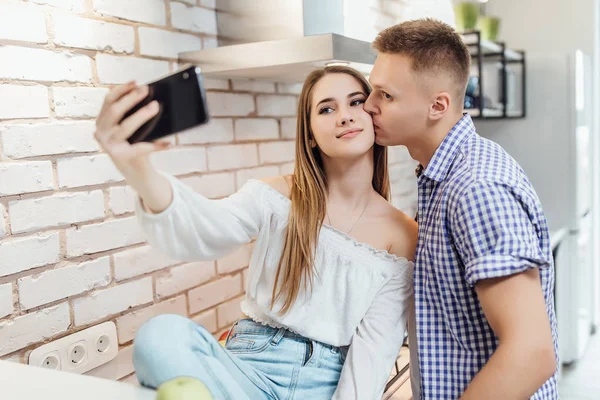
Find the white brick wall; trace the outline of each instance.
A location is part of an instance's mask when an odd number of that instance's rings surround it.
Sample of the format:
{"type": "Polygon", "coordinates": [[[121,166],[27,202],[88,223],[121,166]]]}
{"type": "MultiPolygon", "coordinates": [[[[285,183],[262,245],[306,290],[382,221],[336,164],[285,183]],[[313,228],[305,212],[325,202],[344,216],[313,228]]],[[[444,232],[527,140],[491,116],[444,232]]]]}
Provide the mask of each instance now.
{"type": "Polygon", "coordinates": [[[75,118],[79,118],[90,117],[95,118],[98,114],[104,101],[105,97],[109,90],[105,88],[77,87],[54,87],[52,90],[56,117],[75,118]]]}
{"type": "Polygon", "coordinates": [[[4,3],[0,5],[0,39],[4,39],[29,42],[38,43],[47,43],[46,21],[44,12],[42,8],[32,4],[21,3],[8,4],[4,3]]]}
{"type": "Polygon", "coordinates": [[[289,161],[293,161],[295,157],[295,141],[280,141],[282,142],[261,143],[259,146],[259,158],[261,163],[280,163],[289,161]]]}
{"type": "Polygon", "coordinates": [[[195,172],[201,172],[206,171],[206,150],[203,148],[186,148],[182,149],[175,149],[158,152],[152,154],[152,162],[155,167],[162,171],[175,175],[185,174],[195,172]]]}
{"type": "Polygon", "coordinates": [[[126,56],[118,56],[107,54],[99,54],[95,57],[99,81],[104,84],[120,84],[125,83],[131,80],[135,80],[140,83],[146,83],[166,74],[169,72],[169,63],[166,61],[144,59],[126,56]]]}
{"type": "Polygon", "coordinates": [[[255,110],[253,96],[246,94],[238,94],[215,92],[209,92],[207,95],[207,102],[209,111],[211,115],[216,117],[225,116],[246,116],[255,110]]]}
{"type": "Polygon", "coordinates": [[[263,118],[259,119],[249,118],[247,119],[239,119],[235,121],[235,136],[238,141],[255,140],[260,140],[277,139],[279,136],[279,125],[277,120],[263,118]]]}
{"type": "Polygon", "coordinates": [[[287,118],[282,118],[281,121],[281,132],[282,138],[287,139],[295,139],[296,137],[296,131],[297,119],[294,117],[289,117],[287,118]]]}
{"type": "Polygon", "coordinates": [[[204,285],[189,292],[189,307],[192,314],[197,313],[211,307],[230,299],[240,294],[242,290],[241,281],[241,273],[234,276],[227,276],[213,282],[204,285]]]}
{"type": "Polygon", "coordinates": [[[242,246],[238,249],[227,256],[222,258],[217,261],[217,272],[220,274],[228,274],[248,266],[254,246],[253,244],[248,244],[242,246]]]}
{"type": "Polygon", "coordinates": [[[126,1],[118,0],[93,0],[93,6],[95,11],[101,14],[121,18],[128,20],[148,23],[158,25],[165,25],[166,19],[166,13],[165,2],[162,0],[130,0],[126,1]]]}
{"type": "Polygon", "coordinates": [[[196,7],[191,7],[185,4],[172,2],[171,5],[171,18],[173,26],[179,29],[215,35],[217,34],[217,27],[216,12],[213,10],[208,10],[204,8],[196,7]]]}
{"type": "Polygon", "coordinates": [[[389,161],[393,164],[401,162],[405,160],[408,154],[407,148],[399,146],[395,146],[397,147],[388,147],[388,157],[389,161]]]}
{"type": "Polygon", "coordinates": [[[244,269],[242,272],[242,283],[244,288],[248,287],[247,286],[248,273],[248,269],[244,269]]]}
{"type": "Polygon", "coordinates": [[[258,95],[256,99],[258,116],[295,116],[297,109],[297,101],[295,96],[271,95],[258,95]]]}
{"type": "Polygon", "coordinates": [[[96,152],[99,147],[93,136],[95,129],[95,122],[88,121],[68,122],[33,124],[19,124],[0,126],[0,134],[3,145],[4,156],[15,159],[48,155],[85,152],[96,152]]]}
{"type": "Polygon", "coordinates": [[[19,298],[21,310],[25,310],[98,288],[109,284],[111,280],[110,271],[110,262],[109,257],[103,257],[95,260],[74,265],[67,266],[46,271],[34,276],[28,276],[18,280],[19,298]]]}
{"type": "Polygon", "coordinates": [[[5,218],[5,209],[3,205],[1,203],[0,206],[0,238],[4,237],[7,233],[6,223],[5,218]]]}
{"type": "Polygon", "coordinates": [[[275,93],[275,83],[266,81],[255,80],[239,79],[233,79],[232,82],[233,90],[238,91],[243,91],[263,93],[275,93]]]}
{"type": "Polygon", "coordinates": [[[243,298],[244,297],[240,297],[229,301],[218,306],[217,311],[217,323],[219,327],[231,327],[232,324],[239,319],[245,317],[241,311],[240,303],[243,298]]]}
{"type": "Polygon", "coordinates": [[[208,160],[208,166],[209,170],[214,171],[239,168],[244,168],[258,165],[257,149],[255,144],[246,144],[242,145],[236,145],[216,146],[209,148],[207,152],[208,160]]]}
{"type": "Polygon", "coordinates": [[[37,192],[54,189],[52,166],[51,162],[47,161],[32,161],[30,162],[8,163],[0,164],[0,196],[8,196],[18,194],[37,192]]]}
{"type": "Polygon", "coordinates": [[[119,343],[122,344],[126,343],[134,339],[137,329],[144,323],[153,317],[162,314],[178,314],[183,316],[187,316],[187,308],[185,296],[178,296],[178,297],[141,309],[117,318],[116,323],[119,343]]]}
{"type": "Polygon", "coordinates": [[[44,118],[50,116],[50,107],[48,97],[48,88],[39,85],[31,86],[24,86],[9,84],[0,84],[0,120],[5,119],[34,118],[44,118]]]}
{"type": "Polygon", "coordinates": [[[147,246],[137,248],[118,253],[114,255],[115,280],[119,281],[141,275],[168,267],[180,263],[179,261],[170,259],[158,251],[147,246]]]}
{"type": "Polygon", "coordinates": [[[67,256],[71,257],[75,257],[86,254],[91,254],[127,246],[143,242],[144,238],[135,217],[110,220],[102,223],[83,226],[79,228],[71,228],[66,231],[66,244],[67,256]]]}
{"type": "Polygon", "coordinates": [[[206,49],[212,48],[216,48],[219,46],[219,42],[217,38],[213,37],[204,37],[203,40],[203,48],[206,49]]]}
{"type": "Polygon", "coordinates": [[[123,186],[119,187],[114,187],[109,189],[109,208],[115,215],[119,215],[131,212],[133,212],[135,208],[135,200],[136,192],[129,186],[123,186]]]}
{"type": "Polygon", "coordinates": [[[159,57],[176,58],[180,52],[198,50],[202,49],[202,39],[194,35],[167,31],[160,29],[145,27],[139,27],[140,47],[140,51],[142,55],[159,57]]]}
{"type": "Polygon", "coordinates": [[[11,356],[2,357],[3,362],[4,361],[16,363],[20,363],[24,362],[22,360],[21,354],[14,354],[11,356]]]}
{"type": "Polygon", "coordinates": [[[216,309],[212,309],[202,313],[192,318],[194,321],[202,326],[208,331],[212,333],[216,332],[218,328],[217,323],[216,313],[216,309]]]}
{"type": "Polygon", "coordinates": [[[215,267],[215,263],[211,261],[209,262],[197,262],[175,267],[158,275],[156,279],[156,292],[157,298],[164,298],[198,286],[208,281],[216,276],[215,267]]]}
{"type": "Polygon", "coordinates": [[[54,82],[58,81],[79,82],[90,82],[92,78],[92,66],[91,59],[84,55],[73,54],[60,51],[37,49],[14,46],[8,46],[0,47],[0,59],[12,61],[0,63],[0,78],[6,79],[25,80],[48,81],[54,82]]]}
{"type": "MultiPolygon", "coordinates": [[[[390,14],[395,15],[401,15],[402,13],[403,4],[396,1],[390,0],[383,0],[382,7],[383,11],[390,14]]],[[[418,3],[413,1],[412,4],[416,4],[418,3]]],[[[426,3],[427,0],[425,0],[426,3]]]]}
{"type": "Polygon", "coordinates": [[[86,5],[85,7],[86,0],[30,0],[37,4],[50,5],[59,8],[75,12],[82,12],[86,10],[86,5]]]}
{"type": "Polygon", "coordinates": [[[248,179],[260,179],[268,177],[273,177],[279,175],[279,168],[276,166],[263,166],[265,167],[260,167],[248,169],[238,170],[236,173],[237,188],[239,189],[248,179]]]}
{"type": "Polygon", "coordinates": [[[125,311],[130,308],[149,303],[153,300],[152,285],[152,277],[145,278],[125,283],[95,292],[87,297],[76,298],[73,302],[73,307],[76,326],[81,326],[104,319],[106,317],[125,311]]]}
{"type": "Polygon", "coordinates": [[[301,94],[302,89],[303,85],[302,83],[290,84],[278,83],[277,86],[277,91],[278,93],[289,94],[294,94],[298,95],[301,94]]]}
{"type": "Polygon", "coordinates": [[[228,90],[229,88],[229,80],[225,79],[220,79],[203,77],[204,85],[206,89],[224,90],[228,90]]]}
{"type": "Polygon", "coordinates": [[[134,372],[133,359],[133,346],[128,346],[120,349],[116,357],[108,363],[98,367],[84,374],[104,379],[116,380],[120,379],[134,372]]]}
{"type": "Polygon", "coordinates": [[[282,175],[288,175],[293,174],[294,168],[294,163],[292,162],[293,163],[289,163],[281,165],[279,169],[280,171],[279,173],[282,175]]]}
{"type": "Polygon", "coordinates": [[[233,141],[234,137],[233,120],[229,118],[211,118],[207,124],[196,127],[183,132],[179,136],[179,144],[195,144],[218,143],[233,141]]]}
{"type": "Polygon", "coordinates": [[[393,185],[394,189],[394,195],[405,195],[414,192],[416,189],[417,184],[417,180],[414,174],[415,166],[410,163],[403,163],[401,164],[397,164],[390,168],[390,181],[393,185]]]}
{"type": "Polygon", "coordinates": [[[0,242],[0,277],[6,276],[39,267],[59,262],[60,246],[58,233],[51,233],[53,234],[39,235],[30,237],[7,240],[0,242]]]}
{"type": "Polygon", "coordinates": [[[54,43],[61,46],[72,47],[95,50],[111,50],[115,52],[129,53],[133,53],[135,45],[134,28],[120,24],[108,23],[80,17],[61,12],[55,12],[52,19],[54,28],[54,43]]]}
{"type": "Polygon", "coordinates": [[[0,318],[2,318],[13,313],[14,309],[13,300],[13,293],[12,284],[9,283],[7,284],[0,285],[0,318]]]}
{"type": "Polygon", "coordinates": [[[9,203],[9,214],[11,221],[11,228],[13,233],[17,233],[28,232],[82,222],[100,219],[104,216],[104,197],[102,191],[98,191],[75,193],[61,194],[40,198],[14,201],[9,203]]]}
{"type": "Polygon", "coordinates": [[[95,185],[109,183],[120,182],[124,179],[122,175],[114,165],[107,154],[61,159],[57,161],[58,183],[60,188],[71,188],[89,185],[95,185]]]}
{"type": "Polygon", "coordinates": [[[202,5],[208,8],[213,8],[213,10],[216,6],[216,0],[199,0],[201,5],[202,5]]]}
{"type": "Polygon", "coordinates": [[[0,323],[0,356],[5,355],[25,347],[33,343],[40,342],[46,339],[54,336],[67,330],[70,324],[69,308],[67,303],[62,303],[59,305],[55,306],[17,317],[13,320],[0,323]]]}

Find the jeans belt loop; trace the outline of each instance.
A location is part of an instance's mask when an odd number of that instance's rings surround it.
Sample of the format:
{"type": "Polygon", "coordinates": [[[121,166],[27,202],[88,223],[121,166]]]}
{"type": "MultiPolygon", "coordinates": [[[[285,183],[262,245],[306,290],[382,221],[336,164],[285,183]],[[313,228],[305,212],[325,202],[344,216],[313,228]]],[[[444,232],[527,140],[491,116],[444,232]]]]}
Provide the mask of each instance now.
{"type": "Polygon", "coordinates": [[[225,344],[227,344],[231,336],[234,331],[235,327],[237,326],[241,319],[238,319],[229,330],[229,331],[225,340],[225,344]]]}
{"type": "Polygon", "coordinates": [[[274,345],[278,345],[280,341],[281,341],[285,334],[286,330],[285,328],[279,328],[279,329],[271,341],[271,344],[274,345]]]}

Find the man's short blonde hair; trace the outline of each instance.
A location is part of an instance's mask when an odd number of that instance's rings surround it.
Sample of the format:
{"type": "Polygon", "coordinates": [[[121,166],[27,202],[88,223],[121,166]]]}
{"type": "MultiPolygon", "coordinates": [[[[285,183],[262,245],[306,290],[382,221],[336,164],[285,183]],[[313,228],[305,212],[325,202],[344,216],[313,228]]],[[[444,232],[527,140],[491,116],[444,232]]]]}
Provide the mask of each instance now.
{"type": "Polygon", "coordinates": [[[398,54],[406,56],[412,60],[412,69],[417,73],[447,74],[454,86],[453,94],[460,103],[461,109],[470,72],[471,58],[469,50],[458,33],[450,26],[438,20],[427,18],[417,20],[407,21],[388,28],[379,33],[373,44],[374,49],[381,53],[398,54]]]}

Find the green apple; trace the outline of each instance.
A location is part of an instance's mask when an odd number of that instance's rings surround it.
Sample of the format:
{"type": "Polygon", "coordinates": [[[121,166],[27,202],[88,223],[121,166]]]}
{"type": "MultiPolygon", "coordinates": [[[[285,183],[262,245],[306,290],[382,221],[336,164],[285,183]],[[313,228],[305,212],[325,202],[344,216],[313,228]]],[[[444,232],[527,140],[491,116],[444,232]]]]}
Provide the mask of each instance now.
{"type": "Polygon", "coordinates": [[[156,400],[214,400],[212,395],[204,383],[197,379],[190,377],[178,377],[165,382],[158,387],[156,400]]]}

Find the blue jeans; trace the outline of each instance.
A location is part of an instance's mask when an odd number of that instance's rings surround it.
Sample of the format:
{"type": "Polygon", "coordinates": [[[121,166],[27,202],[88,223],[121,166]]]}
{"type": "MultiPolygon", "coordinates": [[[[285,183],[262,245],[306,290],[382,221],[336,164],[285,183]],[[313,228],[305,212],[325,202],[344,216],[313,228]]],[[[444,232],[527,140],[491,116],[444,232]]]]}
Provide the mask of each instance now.
{"type": "Polygon", "coordinates": [[[339,348],[313,341],[282,328],[278,329],[262,325],[249,319],[240,320],[233,327],[224,349],[210,333],[193,321],[178,315],[166,314],[152,318],[139,329],[135,337],[133,359],[137,377],[141,385],[155,388],[164,382],[180,376],[189,376],[202,380],[217,400],[304,399],[318,400],[331,399],[337,386],[346,353],[339,348]]]}

